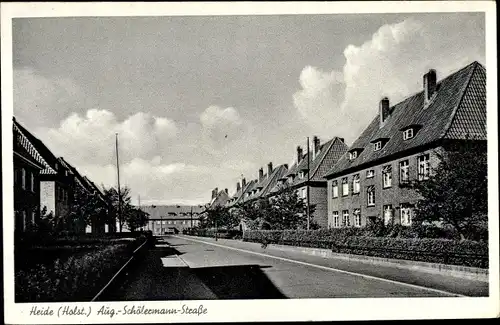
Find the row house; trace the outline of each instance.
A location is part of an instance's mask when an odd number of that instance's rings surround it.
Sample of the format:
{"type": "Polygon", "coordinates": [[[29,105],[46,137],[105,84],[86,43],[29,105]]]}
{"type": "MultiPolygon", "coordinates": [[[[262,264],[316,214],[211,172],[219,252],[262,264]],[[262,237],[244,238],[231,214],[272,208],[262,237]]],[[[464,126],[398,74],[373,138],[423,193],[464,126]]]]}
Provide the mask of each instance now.
{"type": "Polygon", "coordinates": [[[315,207],[311,214],[311,221],[315,222],[319,227],[323,228],[327,226],[327,181],[323,176],[338,160],[348,149],[343,138],[335,137],[322,144],[319,138],[315,136],[312,143],[312,147],[309,153],[304,154],[303,149],[299,146],[297,147],[296,160],[289,170],[280,177],[271,192],[271,196],[277,195],[284,187],[292,188],[297,191],[298,196],[315,207]]]}
{"type": "Polygon", "coordinates": [[[14,182],[14,216],[15,220],[14,224],[16,233],[24,232],[32,225],[36,224],[40,215],[39,206],[40,208],[40,182],[39,184],[40,171],[48,167],[46,162],[20,129],[14,119],[13,128],[13,152],[14,182]]]}
{"type": "Polygon", "coordinates": [[[278,181],[288,170],[288,164],[283,164],[273,168],[273,162],[269,162],[267,166],[267,173],[264,172],[264,168],[261,167],[258,172],[258,178],[247,183],[245,178],[242,179],[241,184],[237,181],[235,194],[229,198],[226,207],[232,208],[239,204],[250,202],[262,198],[266,198],[270,196],[272,189],[277,185],[278,181]]]}
{"type": "Polygon", "coordinates": [[[61,157],[60,160],[64,167],[68,169],[71,177],[72,175],[72,182],[73,196],[78,192],[84,192],[94,200],[96,201],[95,204],[99,204],[102,208],[97,215],[91,216],[91,225],[86,225],[80,221],[74,224],[74,231],[78,232],[99,233],[105,233],[105,228],[107,213],[107,203],[101,190],[85,176],[82,176],[75,167],[68,163],[65,159],[61,157]]]}
{"type": "MultiPolygon", "coordinates": [[[[69,217],[74,191],[76,178],[75,174],[76,170],[61,157],[56,157],[45,145],[14,118],[13,119],[14,145],[14,176],[15,226],[17,231],[25,231],[27,224],[36,224],[41,216],[41,210],[45,210],[46,215],[51,214],[65,221],[69,217]]],[[[76,225],[65,230],[81,232],[85,229],[76,225]]]]}
{"type": "Polygon", "coordinates": [[[145,229],[152,231],[154,235],[164,234],[168,231],[181,232],[185,229],[196,227],[200,224],[200,216],[206,208],[204,205],[147,205],[138,207],[143,211],[147,213],[148,219],[145,229]]]}
{"type": "Polygon", "coordinates": [[[480,63],[474,62],[438,82],[435,70],[431,70],[423,76],[423,90],[392,106],[388,98],[383,98],[379,104],[379,113],[349,149],[325,175],[328,182],[328,227],[362,227],[377,219],[383,220],[385,224],[411,225],[414,209],[419,198],[418,194],[408,186],[410,181],[426,181],[439,163],[439,154],[453,149],[455,145],[468,141],[476,141],[486,145],[486,70],[480,63]]]}

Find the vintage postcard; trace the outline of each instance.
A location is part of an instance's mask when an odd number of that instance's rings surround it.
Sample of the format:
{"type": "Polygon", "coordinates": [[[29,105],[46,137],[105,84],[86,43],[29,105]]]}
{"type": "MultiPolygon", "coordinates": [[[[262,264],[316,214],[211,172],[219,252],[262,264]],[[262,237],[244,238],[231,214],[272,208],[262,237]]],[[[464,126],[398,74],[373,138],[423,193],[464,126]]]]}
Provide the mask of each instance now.
{"type": "Polygon", "coordinates": [[[499,316],[497,83],[496,20],[494,1],[358,2],[333,2],[1,3],[3,238],[5,324],[157,323],[491,318],[499,316]]]}

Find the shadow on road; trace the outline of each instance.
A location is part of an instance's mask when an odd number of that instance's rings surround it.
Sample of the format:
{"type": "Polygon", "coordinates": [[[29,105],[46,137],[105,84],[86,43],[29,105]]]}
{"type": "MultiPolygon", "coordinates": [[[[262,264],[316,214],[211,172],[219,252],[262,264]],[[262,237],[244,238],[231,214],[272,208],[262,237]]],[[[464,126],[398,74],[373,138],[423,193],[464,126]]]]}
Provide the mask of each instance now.
{"type": "Polygon", "coordinates": [[[237,265],[233,266],[222,266],[199,268],[192,269],[193,273],[216,295],[218,299],[281,299],[286,298],[261,270],[267,266],[251,265],[237,265]]]}
{"type": "Polygon", "coordinates": [[[252,265],[236,265],[198,268],[180,267],[164,267],[160,258],[175,255],[179,256],[183,254],[163,240],[158,240],[155,247],[150,249],[143,258],[136,260],[106,291],[99,300],[104,301],[146,301],[169,300],[203,300],[226,299],[281,299],[286,298],[267,277],[262,270],[266,266],[252,265]]]}

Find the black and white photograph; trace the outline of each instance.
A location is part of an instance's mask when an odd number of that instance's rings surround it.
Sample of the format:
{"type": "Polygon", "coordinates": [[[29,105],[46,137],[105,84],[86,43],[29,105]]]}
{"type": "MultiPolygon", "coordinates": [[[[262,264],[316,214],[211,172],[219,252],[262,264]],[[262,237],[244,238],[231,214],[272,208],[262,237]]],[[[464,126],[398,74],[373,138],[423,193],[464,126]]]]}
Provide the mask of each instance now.
{"type": "Polygon", "coordinates": [[[5,322],[9,324],[196,322],[230,321],[355,320],[437,318],[486,318],[498,316],[498,169],[495,4],[487,1],[437,2],[370,2],[276,3],[18,3],[2,4],[2,151],[4,298],[5,322]]]}

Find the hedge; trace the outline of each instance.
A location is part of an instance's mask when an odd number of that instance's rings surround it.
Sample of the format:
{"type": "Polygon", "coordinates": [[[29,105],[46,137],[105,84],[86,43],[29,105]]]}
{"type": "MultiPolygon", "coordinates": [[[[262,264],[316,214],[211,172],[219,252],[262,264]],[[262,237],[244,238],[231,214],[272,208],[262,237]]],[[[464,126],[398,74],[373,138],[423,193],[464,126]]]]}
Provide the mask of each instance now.
{"type": "Polygon", "coordinates": [[[303,230],[287,230],[283,231],[269,230],[262,230],[244,231],[243,240],[245,241],[308,247],[332,249],[333,252],[340,253],[363,255],[399,259],[403,259],[436,263],[469,266],[483,268],[488,268],[488,243],[465,240],[457,240],[426,238],[403,238],[359,236],[355,227],[345,229],[307,231],[303,230]]]}
{"type": "MultiPolygon", "coordinates": [[[[206,237],[215,237],[216,231],[215,229],[199,229],[193,228],[195,229],[185,229],[183,230],[183,234],[195,236],[206,237]]],[[[234,229],[227,230],[225,229],[217,229],[217,237],[219,238],[230,239],[240,239],[242,238],[242,234],[240,230],[234,229]]]]}
{"type": "Polygon", "coordinates": [[[53,302],[76,301],[90,301],[130,257],[135,249],[150,237],[145,234],[135,238],[95,238],[93,242],[89,239],[83,243],[75,241],[71,245],[57,246],[59,245],[31,247],[16,248],[15,277],[15,296],[16,302],[53,302]]]}

